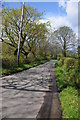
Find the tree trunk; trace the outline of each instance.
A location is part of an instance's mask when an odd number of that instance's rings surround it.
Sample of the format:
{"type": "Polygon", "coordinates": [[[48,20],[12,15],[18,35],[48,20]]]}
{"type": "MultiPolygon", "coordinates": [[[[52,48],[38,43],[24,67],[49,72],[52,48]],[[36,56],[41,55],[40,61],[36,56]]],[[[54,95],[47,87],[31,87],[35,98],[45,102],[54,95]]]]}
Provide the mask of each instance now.
{"type": "Polygon", "coordinates": [[[66,51],[64,51],[64,57],[66,57],[66,51]]]}
{"type": "Polygon", "coordinates": [[[64,38],[64,51],[63,52],[65,58],[66,56],[66,40],[64,38]]]}

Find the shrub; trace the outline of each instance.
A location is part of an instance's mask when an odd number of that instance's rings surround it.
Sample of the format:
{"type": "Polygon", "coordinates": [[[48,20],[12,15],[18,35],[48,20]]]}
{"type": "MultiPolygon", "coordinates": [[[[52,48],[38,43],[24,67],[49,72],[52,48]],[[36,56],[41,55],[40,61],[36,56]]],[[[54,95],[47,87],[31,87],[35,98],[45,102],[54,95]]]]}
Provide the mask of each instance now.
{"type": "MultiPolygon", "coordinates": [[[[17,56],[11,55],[12,56],[7,55],[4,57],[2,57],[2,67],[5,68],[10,68],[18,66],[17,65],[17,56]]],[[[20,57],[20,64],[21,64],[25,63],[25,59],[22,57],[20,57]]]]}
{"type": "Polygon", "coordinates": [[[64,71],[65,70],[60,67],[56,67],[55,69],[55,73],[57,81],[58,90],[61,91],[69,85],[73,84],[68,80],[67,73],[64,71]]]}
{"type": "Polygon", "coordinates": [[[61,66],[65,65],[64,64],[64,62],[65,58],[63,56],[61,59],[60,57],[59,64],[61,66]]]}
{"type": "MultiPolygon", "coordinates": [[[[65,64],[61,65],[62,60],[58,61],[57,62],[55,66],[55,73],[57,81],[58,90],[60,91],[59,97],[61,102],[62,110],[62,116],[63,120],[65,118],[78,118],[78,93],[78,89],[75,88],[79,87],[80,89],[80,79],[80,75],[78,67],[78,60],[76,59],[70,58],[66,58],[65,60],[64,58],[64,63],[65,64]]],[[[79,92],[80,90],[79,88],[79,92]]]]}
{"type": "Polygon", "coordinates": [[[8,68],[13,66],[13,67],[17,65],[17,59],[15,57],[11,56],[5,56],[7,57],[3,57],[2,60],[2,67],[4,68],[8,68]]]}
{"type": "Polygon", "coordinates": [[[76,60],[77,59],[71,58],[66,58],[64,61],[64,68],[68,73],[70,69],[74,69],[75,68],[76,60]]]}
{"type": "Polygon", "coordinates": [[[55,67],[55,73],[57,81],[57,84],[59,91],[62,91],[65,87],[70,86],[79,86],[80,84],[79,85],[79,80],[78,80],[80,77],[77,76],[79,76],[78,73],[79,75],[78,68],[78,61],[75,59],[71,58],[67,58],[64,60],[64,64],[62,67],[60,61],[57,61],[55,67]]]}

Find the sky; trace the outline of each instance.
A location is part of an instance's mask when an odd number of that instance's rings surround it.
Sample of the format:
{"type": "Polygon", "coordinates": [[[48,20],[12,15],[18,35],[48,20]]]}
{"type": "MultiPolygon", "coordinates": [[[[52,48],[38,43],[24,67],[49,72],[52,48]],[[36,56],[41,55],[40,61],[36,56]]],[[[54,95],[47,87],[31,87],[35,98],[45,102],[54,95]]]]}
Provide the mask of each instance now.
{"type": "MultiPolygon", "coordinates": [[[[72,28],[74,32],[78,35],[78,4],[79,0],[74,0],[74,3],[73,0],[57,0],[57,3],[56,1],[54,2],[48,2],[50,1],[46,2],[35,2],[39,0],[37,0],[34,2],[25,2],[25,5],[29,5],[38,9],[39,12],[44,12],[43,17],[41,21],[41,22],[45,22],[50,21],[52,29],[55,30],[53,29],[58,29],[60,27],[64,26],[68,26],[72,28]]],[[[21,2],[5,2],[5,5],[11,8],[17,8],[19,9],[22,4],[21,2]]],[[[44,1],[46,0],[42,0],[44,1]]]]}
{"type": "MultiPolygon", "coordinates": [[[[38,9],[38,11],[42,12],[45,11],[44,13],[47,14],[51,13],[49,14],[60,15],[58,14],[62,15],[65,15],[66,14],[66,10],[65,12],[63,8],[62,10],[59,6],[58,8],[58,2],[25,2],[25,5],[28,6],[29,5],[38,9]]],[[[3,4],[6,6],[12,8],[18,8],[19,9],[22,4],[22,2],[7,2],[3,4]]]]}

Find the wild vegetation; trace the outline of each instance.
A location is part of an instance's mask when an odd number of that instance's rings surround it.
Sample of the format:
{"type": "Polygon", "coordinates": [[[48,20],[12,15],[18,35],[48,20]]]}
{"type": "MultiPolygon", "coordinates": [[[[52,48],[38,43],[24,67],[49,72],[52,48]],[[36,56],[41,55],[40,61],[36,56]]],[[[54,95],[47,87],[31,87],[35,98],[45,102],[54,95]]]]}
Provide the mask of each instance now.
{"type": "MultiPolygon", "coordinates": [[[[22,29],[21,34],[20,51],[20,61],[19,66],[23,65],[21,64],[26,64],[34,62],[37,62],[37,64],[40,60],[40,64],[42,60],[46,60],[44,61],[51,59],[53,56],[53,52],[51,48],[52,46],[47,36],[49,35],[49,31],[48,31],[47,27],[50,27],[49,22],[45,23],[41,23],[40,20],[43,13],[39,13],[35,8],[28,6],[30,7],[26,7],[25,5],[24,11],[24,15],[22,29]]],[[[20,22],[22,7],[19,9],[7,9],[9,8],[3,9],[2,14],[3,18],[2,23],[2,33],[1,37],[2,43],[2,62],[3,68],[2,73],[5,74],[3,73],[7,74],[8,68],[11,70],[9,70],[10,72],[13,68],[18,66],[17,63],[18,45],[19,38],[20,26],[20,22]],[[7,70],[4,70],[5,69],[7,70]],[[7,72],[4,72],[5,71],[7,72]]],[[[55,54],[54,58],[56,56],[55,54]]]]}
{"type": "Polygon", "coordinates": [[[76,38],[76,36],[72,29],[66,26],[61,27],[57,30],[53,31],[51,31],[51,27],[49,22],[43,23],[40,20],[42,19],[43,13],[41,13],[36,9],[32,7],[28,6],[25,6],[24,9],[23,22],[21,32],[20,51],[20,57],[19,66],[17,62],[18,46],[20,31],[20,25],[21,19],[22,7],[19,9],[11,9],[7,8],[3,9],[2,14],[3,17],[2,22],[2,31],[0,39],[2,40],[2,56],[0,56],[0,59],[2,59],[2,74],[4,75],[9,74],[27,69],[45,62],[51,59],[57,59],[57,62],[55,66],[55,74],[56,76],[58,89],[60,93],[59,96],[61,102],[62,110],[62,114],[63,118],[78,118],[78,91],[80,91],[80,47],[76,38]]]}
{"type": "Polygon", "coordinates": [[[72,58],[68,57],[70,58],[63,58],[59,60],[56,64],[55,68],[55,72],[56,76],[58,89],[60,93],[59,95],[61,103],[62,108],[62,112],[63,118],[78,118],[79,113],[77,112],[79,112],[78,109],[78,93],[80,89],[79,78],[80,74],[78,66],[78,59],[72,58]]]}
{"type": "MultiPolygon", "coordinates": [[[[40,22],[40,21],[42,17],[43,13],[41,13],[35,8],[29,6],[25,6],[24,9],[23,20],[21,32],[20,51],[19,66],[22,64],[27,63],[27,64],[34,61],[48,60],[52,58],[57,58],[61,53],[65,55],[64,56],[73,54],[69,51],[72,50],[74,50],[74,55],[75,53],[75,46],[72,41],[76,41],[75,36],[75,35],[72,30],[72,29],[66,26],[59,28],[59,30],[53,31],[49,30],[51,29],[49,21],[45,23],[40,22]]],[[[18,63],[17,57],[18,53],[18,45],[20,37],[20,29],[21,17],[22,7],[19,9],[11,9],[7,8],[3,9],[2,14],[3,18],[2,23],[2,33],[0,38],[2,41],[2,64],[4,69],[9,68],[17,67],[18,63]]]]}

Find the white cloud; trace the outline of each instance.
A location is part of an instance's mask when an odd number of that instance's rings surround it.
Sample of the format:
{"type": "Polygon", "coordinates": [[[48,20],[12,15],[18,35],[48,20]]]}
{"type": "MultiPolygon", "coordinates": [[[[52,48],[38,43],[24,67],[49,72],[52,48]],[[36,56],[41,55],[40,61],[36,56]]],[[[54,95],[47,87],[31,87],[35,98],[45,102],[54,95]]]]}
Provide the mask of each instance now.
{"type": "Polygon", "coordinates": [[[66,16],[56,16],[58,15],[54,16],[54,15],[48,13],[46,16],[46,19],[42,21],[45,22],[49,20],[53,29],[55,29],[53,28],[57,29],[62,26],[67,26],[71,27],[76,34],[78,34],[78,1],[80,0],[74,0],[74,3],[73,0],[70,0],[66,2],[66,0],[59,0],[59,7],[63,7],[64,8],[66,12],[66,16]]]}
{"type": "Polygon", "coordinates": [[[78,2],[74,2],[68,1],[67,4],[66,10],[67,14],[67,18],[70,23],[71,23],[72,27],[75,27],[73,28],[78,27],[78,2]]]}
{"type": "Polygon", "coordinates": [[[48,19],[46,19],[44,20],[43,18],[42,22],[45,22],[50,21],[51,25],[53,29],[57,29],[62,26],[70,26],[69,22],[67,21],[66,17],[62,17],[58,16],[56,17],[52,16],[51,18],[49,15],[48,19]]]}
{"type": "Polygon", "coordinates": [[[59,7],[61,7],[65,8],[66,6],[66,0],[59,0],[59,7]]]}
{"type": "MultiPolygon", "coordinates": [[[[80,0],[75,0],[73,1],[73,0],[69,0],[66,2],[66,0],[63,0],[64,1],[64,5],[61,6],[64,8],[64,6],[67,14],[66,19],[70,25],[70,26],[75,32],[78,32],[78,3],[80,0]],[[66,4],[66,5],[65,5],[66,4]],[[66,7],[65,6],[66,6],[66,7]]],[[[60,4],[60,1],[62,1],[62,0],[59,0],[59,4],[60,4]]],[[[60,6],[60,5],[59,6],[60,6]]]]}

